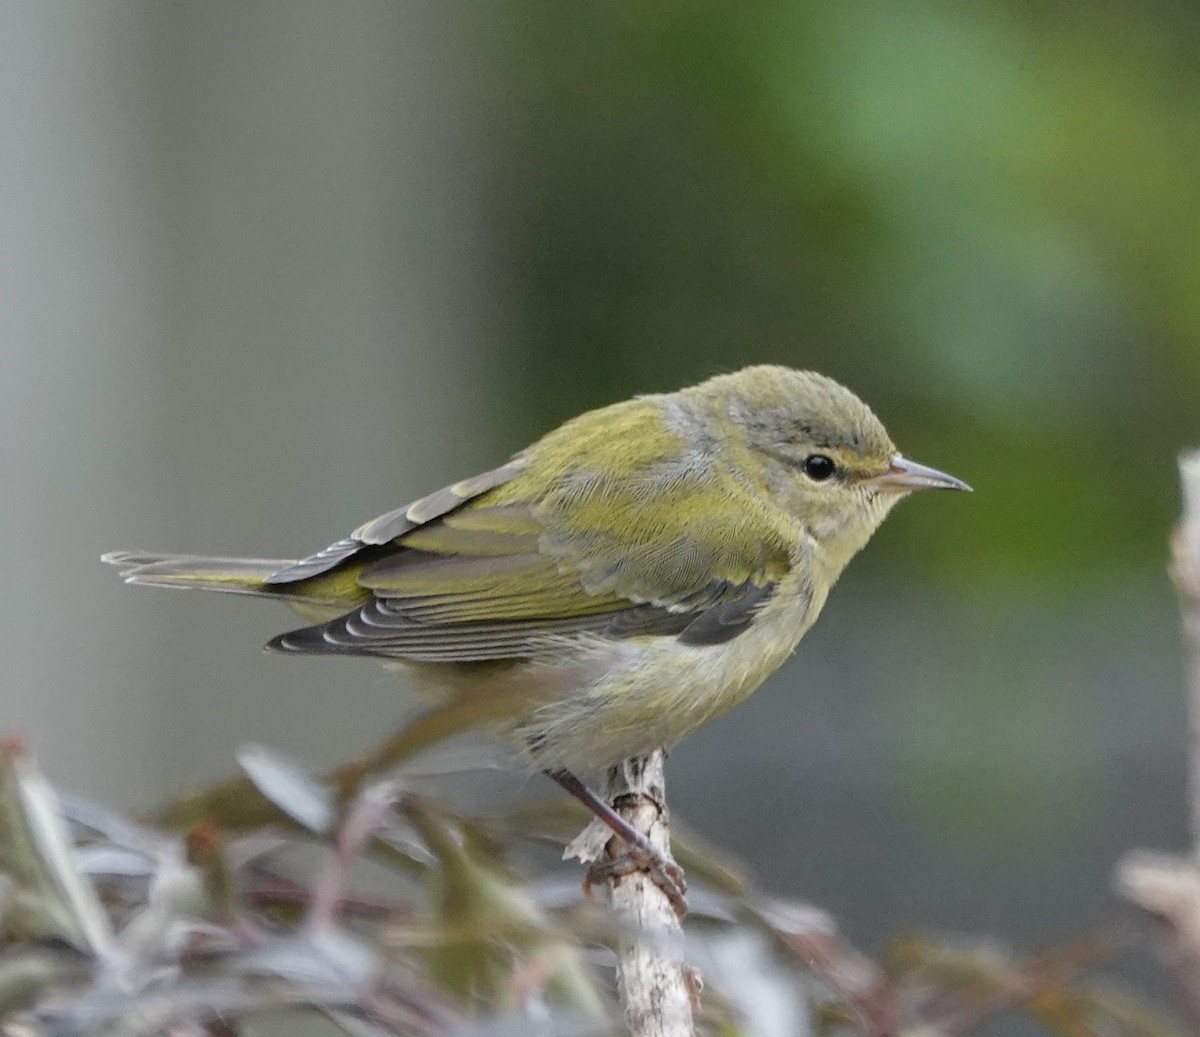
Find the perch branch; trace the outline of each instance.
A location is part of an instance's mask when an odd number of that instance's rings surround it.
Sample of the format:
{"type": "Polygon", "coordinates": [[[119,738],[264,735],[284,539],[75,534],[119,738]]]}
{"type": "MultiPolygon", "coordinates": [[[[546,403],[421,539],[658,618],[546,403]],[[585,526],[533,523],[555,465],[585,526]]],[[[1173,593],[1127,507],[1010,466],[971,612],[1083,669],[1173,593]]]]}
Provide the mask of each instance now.
{"type": "MultiPolygon", "coordinates": [[[[610,902],[620,933],[617,972],[619,994],[632,1037],[693,1037],[693,1002],[698,995],[699,977],[684,964],[682,925],[668,894],[645,871],[635,871],[609,880],[610,902]]],[[[665,798],[664,751],[658,750],[647,757],[628,760],[608,771],[606,793],[607,801],[667,859],[670,853],[670,830],[665,798]]],[[[609,852],[621,850],[609,840],[609,852]]]]}

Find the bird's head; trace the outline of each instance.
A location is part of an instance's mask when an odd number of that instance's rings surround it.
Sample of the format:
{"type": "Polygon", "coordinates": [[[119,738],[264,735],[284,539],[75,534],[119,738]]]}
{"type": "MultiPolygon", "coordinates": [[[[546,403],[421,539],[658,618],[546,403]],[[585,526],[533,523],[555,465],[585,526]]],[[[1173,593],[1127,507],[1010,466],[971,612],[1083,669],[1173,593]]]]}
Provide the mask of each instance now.
{"type": "Polygon", "coordinates": [[[896,502],[914,490],[926,489],[971,489],[957,478],[904,458],[869,407],[842,385],[820,374],[763,364],[718,377],[696,387],[705,396],[713,420],[743,441],[741,468],[803,525],[826,549],[846,559],[863,546],[896,502]]]}

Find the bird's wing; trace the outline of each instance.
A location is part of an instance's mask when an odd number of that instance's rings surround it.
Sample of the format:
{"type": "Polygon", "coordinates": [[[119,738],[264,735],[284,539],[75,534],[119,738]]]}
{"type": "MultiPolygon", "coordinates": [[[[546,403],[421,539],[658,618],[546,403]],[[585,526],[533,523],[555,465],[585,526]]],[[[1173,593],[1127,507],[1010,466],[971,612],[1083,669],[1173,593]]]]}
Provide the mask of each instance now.
{"type": "Polygon", "coordinates": [[[290,564],[266,577],[264,583],[270,585],[297,583],[328,572],[367,548],[386,544],[423,525],[452,512],[471,500],[514,478],[522,469],[521,460],[515,460],[504,465],[445,487],[415,501],[388,512],[362,525],[350,535],[305,558],[290,564]]]}
{"type": "Polygon", "coordinates": [[[440,516],[413,527],[424,509],[413,505],[359,529],[352,541],[358,552],[368,536],[377,544],[391,532],[393,544],[363,558],[355,578],[372,596],[366,604],[330,622],[283,634],[270,647],[289,652],[375,655],[408,660],[464,662],[529,657],[557,636],[591,633],[614,638],[670,634],[689,644],[718,644],[745,630],[791,564],[790,529],[777,512],[732,478],[716,478],[710,473],[649,472],[640,478],[596,479],[578,470],[542,472],[533,470],[510,478],[465,504],[438,493],[424,499],[440,516]]]}

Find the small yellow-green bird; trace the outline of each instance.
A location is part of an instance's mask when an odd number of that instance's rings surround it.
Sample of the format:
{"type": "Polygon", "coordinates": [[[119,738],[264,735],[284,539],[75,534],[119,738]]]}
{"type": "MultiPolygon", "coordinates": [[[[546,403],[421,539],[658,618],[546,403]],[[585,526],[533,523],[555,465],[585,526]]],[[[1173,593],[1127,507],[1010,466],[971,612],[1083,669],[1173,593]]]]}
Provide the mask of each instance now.
{"type": "Polygon", "coordinates": [[[280,652],[372,656],[402,664],[419,686],[442,698],[493,690],[521,704],[497,729],[533,763],[570,787],[574,767],[602,767],[676,743],[700,725],[738,703],[784,662],[816,618],[837,576],[901,498],[919,488],[970,489],[956,478],[903,458],[871,410],[846,388],[820,374],[764,365],[717,377],[674,393],[642,396],[583,414],[557,428],[498,468],[456,483],[366,523],[349,536],[300,561],[205,557],[127,552],[106,555],[130,583],[212,590],[280,599],[313,624],[275,637],[268,647],[280,652]]]}

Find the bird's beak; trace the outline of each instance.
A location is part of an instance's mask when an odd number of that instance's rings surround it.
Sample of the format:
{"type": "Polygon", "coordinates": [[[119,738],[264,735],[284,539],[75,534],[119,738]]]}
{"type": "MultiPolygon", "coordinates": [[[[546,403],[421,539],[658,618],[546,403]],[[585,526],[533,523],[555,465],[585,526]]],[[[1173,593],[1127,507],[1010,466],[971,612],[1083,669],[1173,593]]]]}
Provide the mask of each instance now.
{"type": "Polygon", "coordinates": [[[964,482],[950,475],[935,469],[904,458],[898,454],[891,459],[888,470],[881,474],[860,480],[858,484],[886,492],[904,493],[924,489],[946,489],[971,491],[971,487],[964,482]]]}

